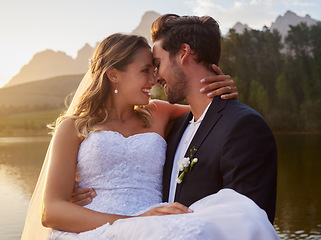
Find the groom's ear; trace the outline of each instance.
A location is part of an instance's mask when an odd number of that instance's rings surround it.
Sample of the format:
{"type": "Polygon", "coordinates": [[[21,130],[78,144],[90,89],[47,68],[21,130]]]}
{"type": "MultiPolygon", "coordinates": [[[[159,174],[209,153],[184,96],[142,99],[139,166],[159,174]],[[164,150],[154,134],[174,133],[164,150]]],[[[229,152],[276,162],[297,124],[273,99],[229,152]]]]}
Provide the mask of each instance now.
{"type": "Polygon", "coordinates": [[[179,54],[179,57],[182,64],[186,63],[189,59],[191,55],[191,51],[192,51],[189,44],[185,43],[182,43],[184,44],[181,44],[178,54],[179,54]]]}
{"type": "Polygon", "coordinates": [[[118,83],[117,74],[117,69],[113,68],[115,67],[110,67],[106,72],[106,74],[109,80],[114,83],[118,83]]]}

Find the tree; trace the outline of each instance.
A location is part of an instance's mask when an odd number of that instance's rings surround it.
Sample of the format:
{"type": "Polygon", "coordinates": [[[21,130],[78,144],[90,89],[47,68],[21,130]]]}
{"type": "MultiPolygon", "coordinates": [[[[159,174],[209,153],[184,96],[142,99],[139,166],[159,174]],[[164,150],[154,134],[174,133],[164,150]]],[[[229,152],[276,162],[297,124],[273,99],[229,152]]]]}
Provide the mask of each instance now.
{"type": "Polygon", "coordinates": [[[274,130],[289,131],[321,131],[321,24],[314,25],[310,27],[303,23],[296,26],[291,26],[283,47],[280,34],[276,31],[271,32],[266,26],[262,31],[252,30],[246,30],[241,34],[236,33],[232,28],[222,40],[222,52],[220,66],[224,73],[231,75],[237,85],[239,92],[241,101],[247,104],[260,112],[274,130]]]}

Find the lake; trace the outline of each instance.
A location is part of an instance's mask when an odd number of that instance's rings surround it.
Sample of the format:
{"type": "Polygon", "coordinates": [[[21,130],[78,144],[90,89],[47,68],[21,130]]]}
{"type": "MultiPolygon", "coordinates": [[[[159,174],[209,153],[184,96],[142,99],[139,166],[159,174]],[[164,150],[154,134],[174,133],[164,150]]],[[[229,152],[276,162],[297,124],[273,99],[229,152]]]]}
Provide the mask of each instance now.
{"type": "MultiPolygon", "coordinates": [[[[321,139],[321,134],[277,134],[276,137],[279,158],[278,163],[278,188],[277,207],[275,223],[275,227],[281,239],[321,239],[321,139]]],[[[1,208],[0,231],[1,239],[8,240],[16,240],[20,239],[29,202],[34,187],[49,143],[50,137],[13,137],[11,138],[0,138],[0,190],[1,194],[0,203],[1,208]]]]}

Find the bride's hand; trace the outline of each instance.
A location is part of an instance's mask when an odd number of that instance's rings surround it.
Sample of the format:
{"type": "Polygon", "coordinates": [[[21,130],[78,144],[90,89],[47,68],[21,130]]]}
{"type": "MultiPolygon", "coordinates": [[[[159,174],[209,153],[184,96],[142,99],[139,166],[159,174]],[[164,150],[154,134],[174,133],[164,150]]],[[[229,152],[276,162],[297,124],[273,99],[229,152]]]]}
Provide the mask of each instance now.
{"type": "Polygon", "coordinates": [[[192,210],[185,206],[177,202],[174,203],[159,207],[156,207],[138,216],[146,216],[161,215],[178,214],[189,213],[193,212],[192,210]]]}
{"type": "Polygon", "coordinates": [[[238,99],[239,94],[234,81],[233,81],[229,75],[224,75],[224,74],[219,67],[214,64],[212,66],[213,70],[218,74],[216,75],[209,76],[201,80],[201,84],[203,82],[204,86],[200,91],[205,94],[206,94],[210,97],[214,97],[218,95],[222,95],[221,98],[226,99],[238,99]]]}
{"type": "Polygon", "coordinates": [[[74,203],[78,205],[83,206],[87,205],[92,202],[92,200],[95,196],[96,198],[96,192],[91,188],[78,188],[77,184],[75,184],[75,185],[70,202],[74,203]]]}

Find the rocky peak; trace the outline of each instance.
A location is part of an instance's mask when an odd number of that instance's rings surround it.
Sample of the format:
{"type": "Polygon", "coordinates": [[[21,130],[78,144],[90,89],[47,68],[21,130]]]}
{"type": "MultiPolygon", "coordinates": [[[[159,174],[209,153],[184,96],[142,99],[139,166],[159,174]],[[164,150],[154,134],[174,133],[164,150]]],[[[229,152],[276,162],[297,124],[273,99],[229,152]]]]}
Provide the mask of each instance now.
{"type": "Polygon", "coordinates": [[[142,16],[140,24],[132,31],[133,34],[137,34],[145,36],[148,40],[151,45],[151,43],[150,30],[152,22],[157,19],[160,15],[160,14],[154,11],[148,11],[142,16]]]}
{"type": "Polygon", "coordinates": [[[247,24],[243,24],[239,22],[238,22],[233,26],[233,30],[234,29],[236,33],[241,34],[245,31],[245,29],[249,30],[251,29],[247,24]]]}
{"type": "Polygon", "coordinates": [[[278,30],[283,38],[285,37],[290,29],[290,25],[294,26],[297,25],[302,22],[306,23],[309,26],[316,24],[318,21],[317,21],[313,19],[308,15],[304,16],[306,17],[301,17],[290,11],[288,11],[282,16],[278,16],[275,22],[273,22],[270,29],[272,30],[270,31],[277,30],[278,30]]]}
{"type": "Polygon", "coordinates": [[[95,49],[92,47],[87,43],[78,51],[78,52],[77,56],[75,60],[76,64],[82,72],[86,72],[87,68],[88,70],[89,63],[89,59],[92,58],[95,49]]]}

